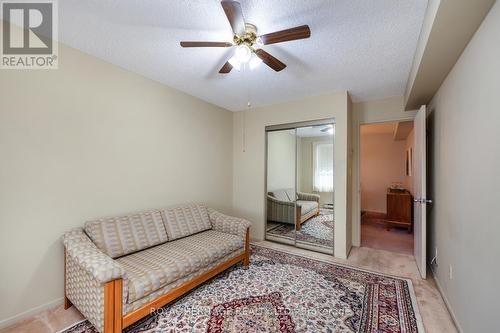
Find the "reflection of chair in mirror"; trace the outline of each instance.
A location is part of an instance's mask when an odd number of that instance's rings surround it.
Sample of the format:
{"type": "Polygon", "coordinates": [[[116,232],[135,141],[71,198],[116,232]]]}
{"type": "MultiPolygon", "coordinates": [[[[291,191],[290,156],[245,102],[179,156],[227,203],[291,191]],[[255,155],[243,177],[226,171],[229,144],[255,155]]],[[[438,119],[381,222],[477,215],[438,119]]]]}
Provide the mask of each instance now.
{"type": "Polygon", "coordinates": [[[309,193],[296,192],[292,189],[278,189],[280,190],[269,191],[267,197],[267,220],[270,221],[291,224],[296,226],[296,230],[300,230],[302,224],[314,216],[320,215],[319,204],[320,195],[309,193]],[[298,219],[297,224],[295,221],[295,215],[298,219]],[[296,199],[296,207],[294,202],[296,199]]]}

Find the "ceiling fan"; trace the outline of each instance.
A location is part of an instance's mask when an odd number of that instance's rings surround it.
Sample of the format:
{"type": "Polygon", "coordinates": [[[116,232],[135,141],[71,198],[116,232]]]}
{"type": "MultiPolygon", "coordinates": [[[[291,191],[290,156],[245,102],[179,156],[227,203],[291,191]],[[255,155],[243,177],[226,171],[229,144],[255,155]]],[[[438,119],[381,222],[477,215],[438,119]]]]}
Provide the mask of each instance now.
{"type": "Polygon", "coordinates": [[[258,36],[256,26],[249,23],[245,23],[240,3],[236,1],[226,0],[222,0],[221,4],[230,24],[234,34],[233,42],[188,41],[180,41],[181,47],[231,47],[236,46],[234,53],[231,57],[222,67],[218,72],[222,74],[228,74],[234,67],[239,71],[242,65],[248,64],[251,69],[255,68],[261,62],[263,62],[277,72],[283,70],[286,66],[285,64],[261,48],[264,45],[272,44],[301,39],[309,38],[311,33],[308,25],[304,25],[263,35],[258,36]]]}

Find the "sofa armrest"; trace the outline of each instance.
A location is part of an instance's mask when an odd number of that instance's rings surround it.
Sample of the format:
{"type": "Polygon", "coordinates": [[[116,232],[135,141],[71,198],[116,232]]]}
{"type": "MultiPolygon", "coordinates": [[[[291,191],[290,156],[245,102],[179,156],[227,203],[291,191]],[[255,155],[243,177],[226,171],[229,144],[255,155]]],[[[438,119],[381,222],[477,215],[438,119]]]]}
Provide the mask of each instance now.
{"type": "Polygon", "coordinates": [[[269,221],[273,221],[291,224],[295,224],[295,210],[296,210],[294,202],[288,201],[279,200],[269,195],[267,197],[267,218],[269,221]]]}
{"type": "Polygon", "coordinates": [[[65,233],[63,237],[63,242],[66,251],[66,255],[71,257],[77,266],[89,274],[101,285],[105,283],[116,279],[125,278],[125,271],[120,264],[99,250],[81,228],[71,230],[65,233]]]}
{"type": "MultiPolygon", "coordinates": [[[[121,265],[98,249],[80,227],[66,232],[63,237],[63,242],[65,249],[65,309],[72,304],[93,324],[97,331],[106,333],[109,329],[109,325],[115,325],[113,314],[115,301],[116,296],[114,289],[117,282],[121,289],[122,283],[122,278],[125,278],[125,272],[121,265]],[[115,294],[115,296],[109,296],[115,294]]],[[[119,301],[121,305],[121,297],[119,301]]],[[[121,321],[115,323],[121,323],[121,321]]]]}
{"type": "Polygon", "coordinates": [[[230,216],[223,214],[213,209],[208,208],[209,218],[211,223],[214,230],[236,235],[244,238],[246,237],[247,229],[250,228],[251,224],[249,221],[244,219],[230,216]]]}
{"type": "Polygon", "coordinates": [[[320,198],[320,195],[311,193],[297,192],[298,198],[300,200],[310,201],[314,201],[319,202],[320,198]]]}

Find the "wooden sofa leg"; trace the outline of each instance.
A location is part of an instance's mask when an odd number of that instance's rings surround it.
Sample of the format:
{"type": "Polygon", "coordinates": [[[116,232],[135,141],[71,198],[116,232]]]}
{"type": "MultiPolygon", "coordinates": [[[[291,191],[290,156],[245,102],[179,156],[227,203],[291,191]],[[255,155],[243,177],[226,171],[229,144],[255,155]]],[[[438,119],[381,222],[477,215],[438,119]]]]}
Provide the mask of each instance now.
{"type": "Polygon", "coordinates": [[[110,281],[105,284],[104,289],[104,324],[103,333],[114,333],[114,281],[110,281]]]}
{"type": "Polygon", "coordinates": [[[121,333],[122,331],[123,323],[122,302],[122,298],[123,292],[122,294],[123,280],[119,279],[114,281],[114,333],[121,333]]]}
{"type": "Polygon", "coordinates": [[[122,333],[122,324],[123,320],[122,315],[122,279],[118,279],[106,283],[104,287],[104,328],[103,333],[122,333]]]}
{"type": "Polygon", "coordinates": [[[244,266],[249,266],[250,262],[250,234],[249,229],[248,227],[246,232],[245,249],[245,256],[243,262],[244,266]]]}
{"type": "Polygon", "coordinates": [[[70,308],[73,305],[66,295],[66,249],[64,249],[64,309],[66,310],[70,308]]]}
{"type": "Polygon", "coordinates": [[[295,227],[296,231],[300,231],[302,222],[301,215],[301,207],[297,206],[296,205],[295,222],[295,227]]]}
{"type": "Polygon", "coordinates": [[[73,305],[69,299],[65,296],[64,299],[64,309],[66,310],[68,309],[73,305]]]}

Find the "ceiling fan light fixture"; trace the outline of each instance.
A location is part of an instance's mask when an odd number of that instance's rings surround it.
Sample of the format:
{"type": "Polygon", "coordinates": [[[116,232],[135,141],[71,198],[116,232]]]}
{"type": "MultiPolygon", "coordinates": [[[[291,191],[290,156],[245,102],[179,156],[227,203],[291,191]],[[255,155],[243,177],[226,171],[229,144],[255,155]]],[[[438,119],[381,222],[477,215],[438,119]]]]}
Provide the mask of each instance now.
{"type": "Polygon", "coordinates": [[[249,62],[249,66],[250,70],[252,70],[256,68],[262,63],[262,59],[259,58],[259,57],[254,54],[253,53],[249,62]]]}
{"type": "Polygon", "coordinates": [[[235,51],[235,56],[238,61],[243,64],[248,62],[251,59],[252,53],[251,49],[246,45],[244,44],[242,44],[238,46],[235,51]]]}
{"type": "Polygon", "coordinates": [[[216,47],[227,48],[236,46],[236,49],[230,60],[226,61],[219,71],[220,74],[227,74],[235,67],[239,72],[241,67],[252,61],[251,67],[255,68],[262,62],[275,71],[278,72],[286,68],[286,64],[277,59],[261,48],[263,45],[267,45],[309,38],[312,34],[308,25],[304,25],[265,34],[259,36],[257,27],[253,24],[244,21],[241,5],[237,0],[219,0],[233,33],[233,38],[232,42],[200,41],[181,41],[180,46],[184,48],[199,47],[216,47]],[[253,60],[254,54],[262,60],[253,60]]]}
{"type": "Polygon", "coordinates": [[[261,37],[260,36],[256,38],[254,46],[258,48],[261,48],[264,44],[261,37]]]}

